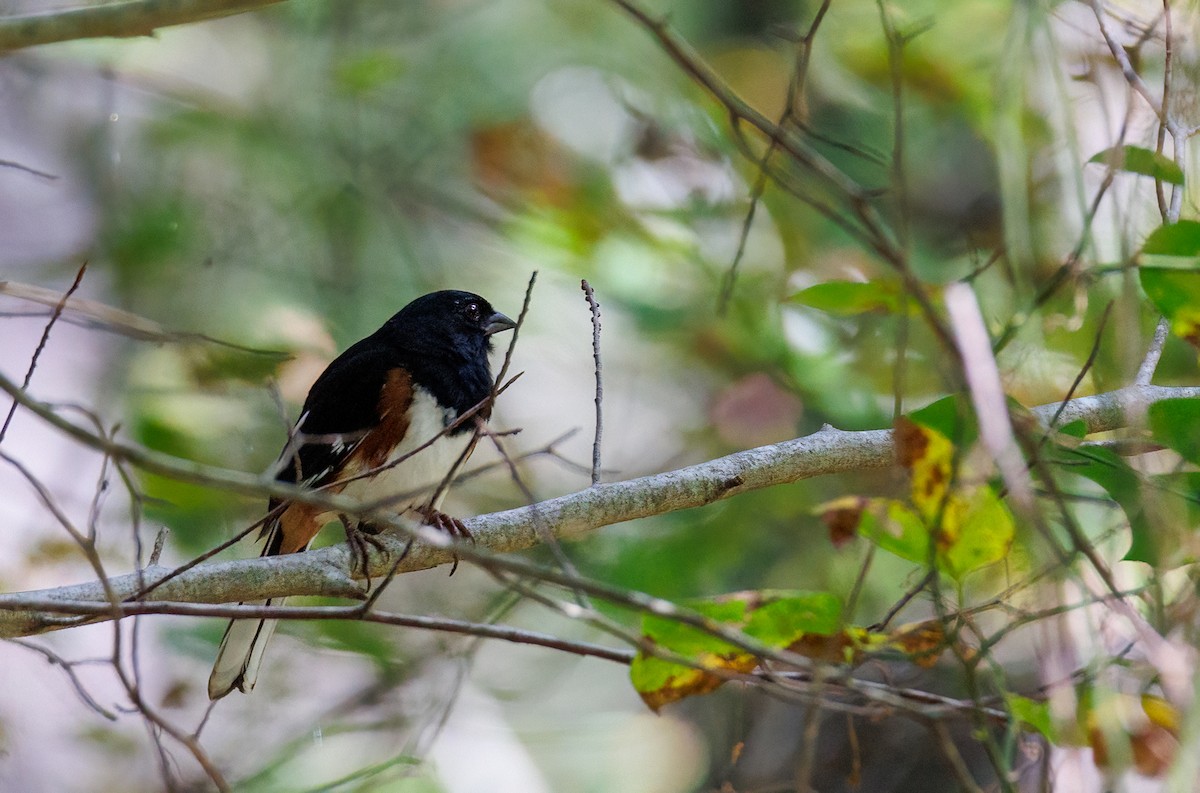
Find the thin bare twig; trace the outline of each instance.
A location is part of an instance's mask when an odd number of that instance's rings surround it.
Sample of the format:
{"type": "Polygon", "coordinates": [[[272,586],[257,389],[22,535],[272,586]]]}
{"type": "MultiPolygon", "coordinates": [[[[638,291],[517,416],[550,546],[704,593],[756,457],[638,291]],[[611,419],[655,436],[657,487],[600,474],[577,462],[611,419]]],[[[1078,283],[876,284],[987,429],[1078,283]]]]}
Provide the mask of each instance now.
{"type": "Polygon", "coordinates": [[[499,385],[503,383],[510,366],[520,332],[530,308],[533,291],[539,271],[534,270],[531,274],[527,285],[521,310],[509,341],[509,345],[501,368],[495,379],[495,384],[493,388],[493,399],[504,389],[499,385]]]}
{"type": "Polygon", "coordinates": [[[0,167],[8,168],[24,172],[46,180],[57,180],[59,176],[43,171],[39,170],[15,161],[4,159],[0,159],[0,167]]]}
{"type": "MultiPolygon", "coordinates": [[[[1164,48],[1162,112],[1163,119],[1171,116],[1171,91],[1174,59],[1173,28],[1170,0],[1163,0],[1164,48]]],[[[1163,222],[1169,222],[1170,210],[1165,199],[1162,178],[1155,178],[1156,199],[1163,222]]],[[[1166,123],[1160,119],[1156,136],[1156,153],[1162,156],[1168,129],[1166,123]]],[[[1173,188],[1172,201],[1173,206],[1175,192],[1179,188],[1173,188]]],[[[1177,213],[1174,218],[1179,219],[1177,213]]]]}
{"type": "MultiPolygon", "coordinates": [[[[570,579],[579,578],[578,568],[574,564],[551,529],[541,520],[537,510],[537,499],[522,476],[513,459],[504,447],[496,433],[486,432],[510,472],[512,480],[523,496],[533,512],[534,526],[543,544],[549,548],[560,570],[570,579]]],[[[577,603],[583,608],[590,608],[590,604],[586,591],[574,588],[573,593],[577,603]]]]}
{"type": "MultiPolygon", "coordinates": [[[[269,618],[283,620],[356,621],[470,636],[546,647],[580,655],[627,663],[630,657],[627,651],[580,641],[564,639],[545,633],[509,626],[422,615],[413,615],[375,610],[363,613],[360,606],[261,606],[237,604],[214,605],[165,601],[128,604],[126,616],[149,615],[168,615],[230,619],[269,618]]],[[[41,604],[48,610],[58,610],[65,614],[84,615],[103,614],[106,604],[78,601],[54,601],[48,599],[41,604]]],[[[16,639],[12,641],[46,654],[43,648],[25,640],[16,639]]]]}
{"type": "MultiPolygon", "coordinates": [[[[961,788],[969,793],[984,793],[983,789],[975,782],[974,777],[961,754],[945,723],[939,720],[932,720],[928,726],[937,739],[943,754],[955,775],[961,788]]],[[[1006,782],[1004,773],[1000,773],[998,780],[1005,784],[1004,790],[1011,789],[1011,784],[1006,782]]]]}
{"type": "Polygon", "coordinates": [[[1120,68],[1126,80],[1132,89],[1142,96],[1150,108],[1163,123],[1167,122],[1162,103],[1153,94],[1149,87],[1135,69],[1126,51],[1112,35],[1108,28],[1105,18],[1105,8],[1102,0],[1090,0],[1090,5],[1097,21],[1100,32],[1114,59],[1120,68]]]}
{"type": "MultiPolygon", "coordinates": [[[[86,260],[79,268],[71,285],[57,302],[40,338],[39,342],[32,356],[21,386],[22,390],[27,389],[30,383],[40,357],[48,341],[50,333],[61,315],[67,302],[80,285],[88,264],[86,260]]],[[[0,444],[4,440],[18,405],[14,400],[0,429],[0,444]]]]}
{"type": "MultiPolygon", "coordinates": [[[[0,295],[45,306],[63,314],[62,321],[104,330],[137,340],[158,343],[197,343],[210,344],[252,355],[284,360],[292,356],[286,351],[262,349],[227,341],[199,333],[169,330],[156,322],[124,310],[94,300],[72,297],[60,307],[61,293],[40,286],[9,280],[0,280],[0,295]]],[[[45,314],[22,313],[18,316],[40,316],[45,314]]]]}
{"type": "Polygon", "coordinates": [[[1047,303],[1067,281],[1078,274],[1078,268],[1091,234],[1091,228],[1098,214],[1101,202],[1114,182],[1116,171],[1109,168],[1095,194],[1084,218],[1082,230],[1075,246],[1059,267],[1039,289],[1027,309],[1010,319],[993,344],[993,352],[999,354],[1016,336],[1026,318],[1047,303]]]}
{"type": "MultiPolygon", "coordinates": [[[[1186,148],[1187,133],[1172,115],[1170,98],[1173,72],[1173,34],[1170,2],[1163,0],[1164,40],[1164,59],[1163,92],[1161,101],[1154,97],[1149,87],[1135,68],[1126,51],[1109,31],[1105,19],[1105,9],[1102,0],[1089,0],[1102,36],[1131,89],[1144,99],[1158,119],[1156,151],[1162,153],[1166,135],[1171,134],[1175,161],[1182,171],[1186,164],[1186,148]]],[[[1148,350],[1135,376],[1134,385],[1149,385],[1157,366],[1169,331],[1169,320],[1160,317],[1148,350]]],[[[1162,179],[1156,178],[1156,194],[1164,222],[1173,224],[1179,220],[1183,190],[1181,185],[1173,185],[1169,205],[1164,203],[1162,192],[1162,179]]]]}
{"type": "MultiPolygon", "coordinates": [[[[231,789],[220,770],[213,763],[207,753],[194,736],[183,731],[162,716],[146,702],[135,679],[131,678],[119,662],[119,658],[114,658],[114,668],[133,705],[146,721],[156,745],[162,747],[154,730],[158,730],[168,735],[187,750],[218,790],[225,793],[231,789]]],[[[164,764],[163,772],[165,780],[169,780],[169,768],[164,764]]],[[[114,651],[114,656],[119,650],[119,645],[114,651]]]]}
{"type": "Polygon", "coordinates": [[[780,146],[780,134],[796,117],[796,104],[804,85],[816,33],[832,1],[824,0],[818,9],[808,30],[800,39],[782,113],[769,139],[767,148],[757,163],[758,173],[750,193],[750,204],[740,230],[738,244],[732,261],[725,275],[719,295],[717,311],[719,316],[724,316],[730,303],[753,223],[770,175],[768,163],[780,146]]]}
{"type": "Polygon", "coordinates": [[[164,547],[169,530],[164,526],[157,532],[149,560],[150,565],[157,565],[164,547]]]}
{"type": "Polygon", "coordinates": [[[586,279],[580,283],[590,309],[593,334],[592,338],[595,376],[595,431],[593,447],[591,480],[592,486],[599,485],[601,477],[601,444],[603,427],[602,414],[603,387],[602,380],[602,365],[600,348],[601,316],[600,307],[595,298],[594,291],[586,279]]]}
{"type": "MultiPolygon", "coordinates": [[[[575,427],[562,433],[539,448],[524,451],[512,458],[518,462],[541,456],[548,456],[573,470],[585,473],[589,472],[590,468],[567,458],[558,450],[558,446],[579,432],[579,428],[575,427]]],[[[488,462],[464,471],[455,478],[453,484],[457,485],[467,481],[484,475],[502,467],[507,468],[507,463],[502,460],[488,462]]]]}
{"type": "Polygon", "coordinates": [[[1049,423],[1050,428],[1056,426],[1062,411],[1072,398],[1076,390],[1094,363],[1100,351],[1102,336],[1112,309],[1113,304],[1111,300],[1106,306],[1100,319],[1092,347],[1086,360],[1060,404],[1059,408],[1054,414],[1049,423]]]}
{"type": "Polygon", "coordinates": [[[75,672],[76,662],[68,661],[49,649],[36,643],[21,639],[11,639],[10,642],[40,654],[50,663],[61,668],[68,677],[77,694],[87,707],[109,721],[117,721],[117,715],[100,705],[90,694],[75,672]]]}

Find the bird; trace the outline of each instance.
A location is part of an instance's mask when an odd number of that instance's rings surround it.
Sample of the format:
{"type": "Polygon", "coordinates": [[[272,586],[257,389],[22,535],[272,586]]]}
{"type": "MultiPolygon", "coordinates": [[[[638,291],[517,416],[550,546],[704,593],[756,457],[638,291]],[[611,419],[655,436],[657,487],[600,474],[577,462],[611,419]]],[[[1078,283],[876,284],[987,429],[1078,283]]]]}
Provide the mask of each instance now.
{"type": "MultiPolygon", "coordinates": [[[[388,510],[414,514],[424,522],[460,537],[470,537],[462,523],[438,510],[449,480],[470,454],[478,437],[473,416],[485,422],[490,416],[493,382],[489,359],[494,334],[516,328],[516,323],[477,294],[455,290],[431,292],[410,302],[373,333],[349,347],[330,364],[312,385],[288,440],[275,465],[276,480],[338,494],[363,503],[388,503],[388,510]]],[[[275,628],[275,619],[232,619],[226,629],[208,683],[209,698],[214,701],[237,689],[246,694],[255,686],[267,644],[275,628]]],[[[340,518],[351,541],[378,529],[351,516],[337,514],[311,504],[272,497],[260,536],[263,557],[304,551],[325,524],[340,518]]],[[[282,601],[274,598],[252,604],[266,606],[282,601]]]]}

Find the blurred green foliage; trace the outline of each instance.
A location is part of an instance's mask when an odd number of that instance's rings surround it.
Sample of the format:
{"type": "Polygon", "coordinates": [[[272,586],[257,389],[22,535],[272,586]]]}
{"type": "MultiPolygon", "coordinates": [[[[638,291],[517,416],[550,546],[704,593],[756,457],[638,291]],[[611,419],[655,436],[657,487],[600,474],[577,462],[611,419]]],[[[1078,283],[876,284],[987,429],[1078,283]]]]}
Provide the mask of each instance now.
{"type": "MultiPolygon", "coordinates": [[[[783,152],[771,151],[771,179],[754,193],[768,145],[695,84],[652,37],[613,4],[572,0],[396,3],[302,0],[224,21],[164,32],[161,42],[105,47],[119,75],[140,91],[119,164],[92,162],[99,217],[96,257],[121,305],[175,329],[203,333],[246,348],[128,344],[118,379],[130,430],[141,444],[187,458],[257,472],[271,465],[308,385],[324,363],[417,295],[436,288],[472,288],[513,314],[531,269],[541,270],[530,326],[515,363],[529,373],[502,400],[528,421],[516,449],[590,421],[590,396],[564,409],[565,382],[590,379],[588,331],[575,283],[587,277],[604,305],[609,431],[606,459],[624,478],[835,425],[845,429],[882,429],[904,412],[946,436],[955,454],[970,455],[977,429],[950,361],[893,266],[820,208],[837,199],[832,189],[783,152]],[[736,258],[739,270],[726,311],[719,311],[721,286],[736,258]],[[184,78],[168,70],[177,57],[195,71],[184,78]]],[[[832,3],[814,40],[802,94],[788,105],[801,40],[820,4],[795,0],[734,2],[646,3],[689,41],[733,92],[774,121],[788,113],[803,144],[859,187],[895,248],[935,304],[945,283],[970,280],[995,338],[1007,396],[1024,407],[1061,400],[1086,368],[1076,396],[1129,383],[1160,310],[1180,337],[1198,338],[1197,223],[1167,225],[1149,237],[1135,273],[1136,229],[1155,213],[1153,197],[1130,186],[1090,227],[1082,223],[1106,167],[1120,186],[1187,180],[1147,147],[1080,141],[1105,48],[1093,40],[1087,53],[1057,49],[1056,7],[985,0],[888,4],[859,0],[832,3]]],[[[944,529],[920,503],[902,525],[866,530],[893,558],[860,541],[834,547],[815,508],[838,497],[865,496],[894,506],[912,487],[897,473],[867,473],[801,482],[600,532],[566,550],[588,576],[674,600],[771,587],[814,590],[851,608],[854,624],[871,624],[922,574],[944,529]]],[[[1101,501],[1107,519],[1084,527],[1084,536],[1105,536],[1120,506],[1131,526],[1127,558],[1165,569],[1191,556],[1162,541],[1157,520],[1173,520],[1189,534],[1196,491],[1191,475],[1148,476],[1108,449],[1078,450],[1059,437],[1045,454],[1080,500],[1101,501]]],[[[941,564],[958,595],[992,596],[1045,560],[1029,527],[1015,527],[995,482],[976,483],[976,555],[941,564]]],[[[182,556],[211,548],[262,515],[264,504],[141,474],[148,519],[169,525],[182,556]]],[[[395,637],[364,626],[320,622],[306,629],[321,643],[368,656],[389,680],[395,637]]],[[[1188,402],[1151,413],[1153,439],[1197,462],[1188,402]]],[[[549,495],[583,487],[587,477],[534,462],[522,469],[535,493],[549,495]]],[[[517,506],[523,497],[500,475],[464,487],[464,505],[517,506]]],[[[1195,352],[1171,340],[1157,382],[1194,380],[1195,352]]],[[[497,595],[490,583],[466,588],[454,610],[484,615],[497,595]]],[[[1013,714],[1050,736],[1049,715],[1033,701],[1010,696],[1013,714]]],[[[414,611],[443,601],[418,586],[414,611]]],[[[1063,537],[1073,513],[1065,509],[1048,534],[1063,537]]],[[[604,613],[633,625],[628,611],[602,605],[604,613]]],[[[208,625],[191,637],[216,641],[208,625]]]]}

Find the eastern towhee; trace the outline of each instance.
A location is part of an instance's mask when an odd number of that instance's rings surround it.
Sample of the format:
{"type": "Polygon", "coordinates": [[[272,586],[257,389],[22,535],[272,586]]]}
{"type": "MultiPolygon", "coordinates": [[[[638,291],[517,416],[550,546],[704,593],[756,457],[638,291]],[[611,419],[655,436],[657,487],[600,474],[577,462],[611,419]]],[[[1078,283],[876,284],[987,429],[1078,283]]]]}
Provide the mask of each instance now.
{"type": "MultiPolygon", "coordinates": [[[[455,421],[474,407],[480,420],[490,416],[493,382],[488,358],[492,335],[517,326],[478,295],[460,291],[439,291],[413,300],[371,335],[351,346],[328,366],[312,386],[294,430],[277,463],[277,479],[351,497],[364,504],[394,498],[389,510],[416,513],[426,522],[457,533],[465,532],[459,523],[437,511],[450,477],[471,453],[476,436],[473,419],[451,428],[455,421]]],[[[275,628],[274,619],[231,620],[225,634],[207,687],[210,699],[218,699],[236,688],[246,693],[254,687],[266,645],[275,628]]],[[[304,551],[324,524],[337,517],[345,523],[349,536],[364,528],[357,519],[302,503],[272,499],[262,533],[264,556],[304,551]]]]}

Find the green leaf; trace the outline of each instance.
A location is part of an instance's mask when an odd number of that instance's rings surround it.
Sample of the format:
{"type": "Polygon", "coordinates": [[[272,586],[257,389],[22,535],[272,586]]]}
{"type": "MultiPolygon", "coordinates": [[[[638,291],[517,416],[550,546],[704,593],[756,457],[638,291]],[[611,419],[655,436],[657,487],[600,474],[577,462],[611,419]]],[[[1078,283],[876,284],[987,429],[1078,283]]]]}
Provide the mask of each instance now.
{"type": "Polygon", "coordinates": [[[914,510],[902,502],[885,499],[872,499],[862,513],[858,530],[860,535],[877,545],[881,549],[918,564],[926,564],[929,560],[930,529],[914,510]]]}
{"type": "MultiPolygon", "coordinates": [[[[759,664],[757,657],[701,629],[664,616],[648,614],[642,620],[643,638],[665,651],[694,660],[699,668],[671,661],[640,650],[631,665],[631,681],[648,706],[655,710],[680,699],[712,691],[725,681],[717,672],[749,673],[759,664]]],[[[832,594],[822,592],[768,591],[749,591],[681,604],[723,626],[742,631],[748,636],[775,649],[784,649],[809,636],[826,636],[837,631],[841,618],[841,601],[832,594]]]]}
{"type": "Polygon", "coordinates": [[[1177,452],[1190,462],[1200,463],[1200,399],[1169,399],[1152,404],[1149,409],[1149,425],[1154,438],[1177,452]]]}
{"type": "Polygon", "coordinates": [[[1142,287],[1152,304],[1171,321],[1171,329],[1174,334],[1194,344],[1200,344],[1200,270],[1182,270],[1163,267],[1140,267],[1139,272],[1142,287]]]}
{"type": "MultiPolygon", "coordinates": [[[[876,281],[869,282],[829,281],[806,288],[790,297],[790,301],[841,316],[852,316],[868,313],[900,313],[904,308],[903,294],[898,285],[876,281]]],[[[910,304],[909,311],[913,310],[910,304]]]]}
{"type": "Polygon", "coordinates": [[[1160,560],[1162,550],[1152,523],[1148,516],[1142,494],[1143,479],[1113,451],[1095,446],[1072,450],[1060,449],[1056,456],[1059,462],[1065,463],[1070,471],[1093,481],[1108,493],[1123,509],[1130,523],[1132,538],[1130,548],[1123,558],[1128,561],[1141,561],[1157,566],[1160,560]]]}
{"type": "Polygon", "coordinates": [[[191,369],[191,375],[201,388],[219,386],[230,380],[237,380],[257,384],[278,373],[281,364],[290,359],[290,354],[280,351],[266,351],[258,352],[229,347],[208,346],[189,356],[187,362],[191,369]]]}
{"type": "Polygon", "coordinates": [[[1085,438],[1087,434],[1087,423],[1081,419],[1057,427],[1057,432],[1067,436],[1079,439],[1085,438]]]}
{"type": "Polygon", "coordinates": [[[763,593],[765,601],[750,613],[744,632],[764,644],[777,648],[787,647],[805,635],[812,634],[827,636],[837,631],[841,622],[842,606],[840,599],[828,592],[793,592],[769,590],[763,593]]]}
{"type": "Polygon", "coordinates": [[[1138,258],[1140,282],[1144,292],[1155,307],[1171,321],[1172,333],[1200,347],[1200,221],[1181,221],[1159,227],[1146,240],[1138,258]]]}
{"type": "Polygon", "coordinates": [[[1106,491],[1122,508],[1130,522],[1131,544],[1123,559],[1144,562],[1159,568],[1172,568],[1194,560],[1190,535],[1200,521],[1200,472],[1179,472],[1143,477],[1114,452],[1103,448],[1087,447],[1074,450],[1059,449],[1055,454],[1058,462],[1065,463],[1070,471],[1093,481],[1106,491]]]}
{"type": "Polygon", "coordinates": [[[1159,153],[1140,147],[1127,145],[1122,147],[1106,149],[1090,158],[1089,162],[1104,164],[1118,170],[1145,175],[1170,184],[1184,185],[1184,173],[1174,161],[1159,153]]]}
{"type": "Polygon", "coordinates": [[[940,433],[960,447],[967,447],[974,443],[978,435],[978,429],[973,407],[968,396],[964,394],[951,394],[908,414],[909,418],[916,423],[940,433]]]}
{"type": "Polygon", "coordinates": [[[1143,290],[1160,312],[1172,320],[1174,332],[1185,338],[1195,336],[1192,328],[1200,317],[1200,221],[1181,221],[1161,226],[1146,239],[1139,256],[1139,276],[1143,290]]]}
{"type": "Polygon", "coordinates": [[[972,572],[1000,561],[1008,555],[1015,535],[1015,525],[1009,509],[990,486],[981,486],[965,491],[951,491],[928,523],[912,507],[900,501],[884,499],[871,499],[863,502],[858,527],[859,534],[879,547],[904,559],[920,564],[927,564],[930,560],[930,544],[932,537],[937,537],[937,554],[934,560],[938,570],[958,580],[972,572]],[[941,521],[935,535],[932,521],[941,521]]]}
{"type": "Polygon", "coordinates": [[[957,580],[969,573],[1000,561],[1008,555],[1015,535],[1015,525],[1010,511],[991,487],[982,486],[970,493],[963,502],[961,516],[955,525],[957,494],[950,501],[943,517],[942,535],[939,539],[938,565],[957,580]]]}
{"type": "Polygon", "coordinates": [[[1163,225],[1150,234],[1144,243],[1141,251],[1142,255],[1180,257],[1200,257],[1200,221],[1182,220],[1175,223],[1163,225]]]}
{"type": "Polygon", "coordinates": [[[1049,701],[1038,701],[1016,694],[1005,694],[1006,703],[1012,715],[1022,723],[1040,733],[1052,743],[1058,743],[1057,732],[1051,715],[1049,701]]]}
{"type": "Polygon", "coordinates": [[[124,272],[138,274],[161,267],[164,260],[186,249],[193,228],[188,212],[178,203],[158,197],[158,203],[151,203],[148,198],[146,203],[129,209],[122,214],[120,224],[110,231],[108,243],[112,260],[124,272]]]}
{"type": "Polygon", "coordinates": [[[385,52],[370,52],[348,60],[338,65],[335,71],[335,84],[347,94],[360,95],[399,79],[405,71],[404,63],[392,54],[385,52]]]}
{"type": "MultiPolygon", "coordinates": [[[[647,614],[642,621],[643,635],[663,647],[678,654],[693,657],[703,653],[725,653],[738,650],[735,646],[698,628],[670,617],[647,614]]],[[[744,623],[746,604],[743,600],[731,599],[722,601],[688,601],[681,604],[720,624],[741,628],[744,623]]]]}

